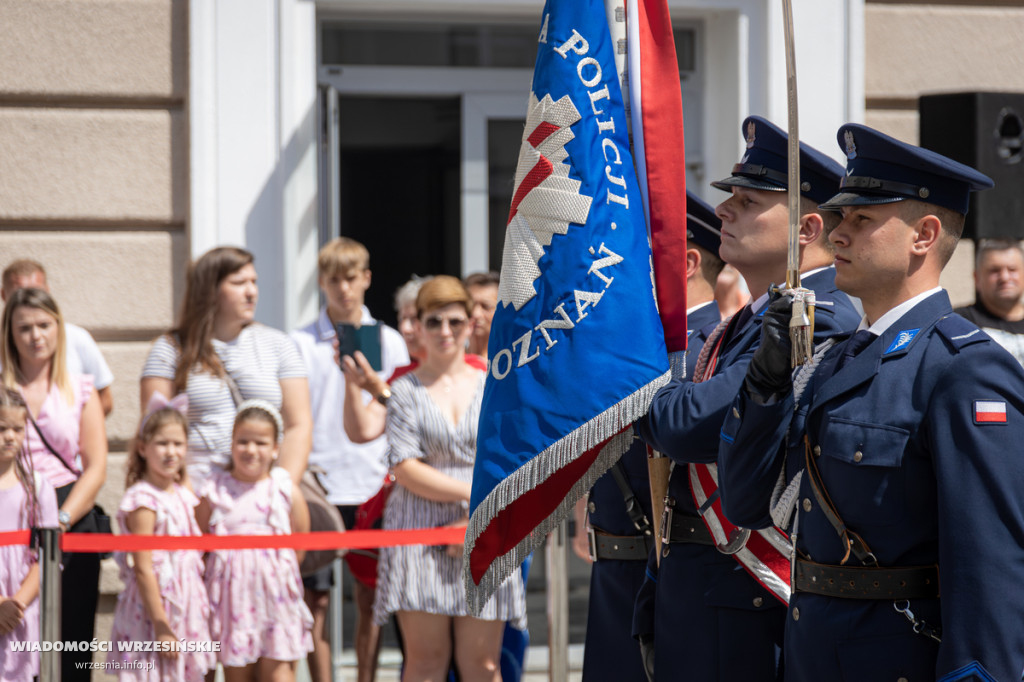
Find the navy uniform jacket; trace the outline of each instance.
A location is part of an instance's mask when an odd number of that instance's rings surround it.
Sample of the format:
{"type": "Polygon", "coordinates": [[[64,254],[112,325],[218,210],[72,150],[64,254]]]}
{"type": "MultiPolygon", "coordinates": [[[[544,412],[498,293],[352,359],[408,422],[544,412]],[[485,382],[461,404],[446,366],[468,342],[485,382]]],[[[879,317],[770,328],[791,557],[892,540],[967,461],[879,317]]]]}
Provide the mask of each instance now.
{"type": "MultiPolygon", "coordinates": [[[[781,648],[785,613],[781,603],[747,573],[733,557],[719,553],[715,547],[695,544],[674,544],[668,557],[663,557],[658,580],[655,623],[655,675],[660,680],[691,680],[751,681],[775,679],[777,655],[781,648]]],[[[721,425],[741,386],[749,361],[760,341],[761,319],[756,315],[735,331],[722,349],[714,376],[696,385],[688,380],[675,380],[656,394],[647,416],[638,423],[638,433],[656,449],[671,457],[677,464],[677,475],[686,478],[685,465],[690,462],[716,463],[721,425]]],[[[847,296],[835,289],[833,268],[827,268],[804,279],[802,285],[815,291],[818,304],[815,322],[815,342],[857,326],[860,317],[847,296]]],[[[687,485],[676,497],[675,514],[698,515],[687,485]]]]}
{"type": "MultiPolygon", "coordinates": [[[[634,603],[645,576],[646,561],[599,560],[592,565],[589,603],[582,679],[589,681],[628,682],[632,680],[646,682],[639,648],[631,633],[634,603]]],[[[614,535],[636,535],[639,531],[635,528],[626,511],[623,495],[609,471],[595,483],[589,498],[589,522],[592,527],[614,535]]],[[[630,485],[652,526],[658,522],[658,514],[652,515],[646,444],[635,438],[633,446],[621,458],[630,485]]],[[[721,320],[717,305],[713,302],[687,317],[688,331],[687,364],[689,368],[704,339],[694,325],[716,324],[721,320]],[[695,347],[695,338],[701,341],[695,347]]]]}
{"type": "MultiPolygon", "coordinates": [[[[805,681],[863,679],[1019,680],[1024,666],[1024,506],[1021,491],[1024,486],[1024,373],[1017,361],[974,325],[951,313],[948,296],[942,291],[922,300],[837,373],[834,369],[846,343],[837,344],[823,359],[802,397],[794,419],[793,393],[776,403],[762,407],[741,394],[723,427],[719,474],[724,511],[733,522],[751,526],[764,525],[771,491],[783,462],[780,453],[791,423],[802,426],[789,435],[788,475],[803,467],[802,436],[807,435],[826,489],[844,522],[863,537],[882,567],[939,564],[941,600],[914,600],[909,607],[918,618],[942,629],[942,645],[912,631],[910,623],[893,609],[893,601],[832,598],[803,592],[792,595],[786,630],[786,679],[805,681]],[[977,400],[1005,407],[1005,422],[979,420],[977,400]]],[[[805,472],[798,500],[797,549],[816,562],[835,565],[843,559],[843,546],[815,500],[805,472]]]]}

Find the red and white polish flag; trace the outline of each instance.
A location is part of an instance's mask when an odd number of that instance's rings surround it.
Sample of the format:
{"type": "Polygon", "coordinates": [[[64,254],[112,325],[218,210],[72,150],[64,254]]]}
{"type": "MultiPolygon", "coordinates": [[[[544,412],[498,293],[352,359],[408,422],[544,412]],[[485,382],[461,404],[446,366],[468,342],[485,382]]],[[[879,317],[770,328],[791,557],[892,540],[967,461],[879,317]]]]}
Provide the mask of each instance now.
{"type": "Polygon", "coordinates": [[[1007,418],[1006,405],[1005,401],[985,400],[976,400],[974,403],[974,421],[979,424],[984,423],[1007,423],[1007,418]]]}

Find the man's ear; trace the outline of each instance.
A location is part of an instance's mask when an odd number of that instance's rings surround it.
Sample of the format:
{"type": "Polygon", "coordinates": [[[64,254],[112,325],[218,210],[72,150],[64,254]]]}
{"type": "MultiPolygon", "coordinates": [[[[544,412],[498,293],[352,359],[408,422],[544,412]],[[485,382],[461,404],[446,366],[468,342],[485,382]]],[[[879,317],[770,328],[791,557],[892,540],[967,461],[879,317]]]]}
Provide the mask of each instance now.
{"type": "Polygon", "coordinates": [[[800,221],[798,241],[801,246],[805,246],[814,242],[822,236],[824,229],[824,223],[821,215],[813,212],[802,215],[800,221]]]}
{"type": "Polygon", "coordinates": [[[702,258],[700,253],[697,249],[689,248],[686,251],[686,276],[687,280],[697,275],[700,269],[702,258]]]}
{"type": "Polygon", "coordinates": [[[930,250],[935,247],[941,236],[942,230],[941,222],[939,218],[932,214],[928,214],[919,218],[910,226],[914,231],[914,238],[911,247],[911,251],[914,255],[922,256],[930,250]]]}

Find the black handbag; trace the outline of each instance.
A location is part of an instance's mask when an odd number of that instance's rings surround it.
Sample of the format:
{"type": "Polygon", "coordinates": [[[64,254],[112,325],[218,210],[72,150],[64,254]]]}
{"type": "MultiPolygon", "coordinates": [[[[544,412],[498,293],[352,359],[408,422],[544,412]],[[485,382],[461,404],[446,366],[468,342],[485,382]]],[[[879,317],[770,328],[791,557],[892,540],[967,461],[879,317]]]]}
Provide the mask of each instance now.
{"type": "MultiPolygon", "coordinates": [[[[96,504],[68,530],[69,532],[84,533],[112,533],[112,525],[110,517],[101,506],[96,504]]],[[[56,451],[50,444],[33,418],[29,413],[29,420],[46,448],[73,474],[80,476],[56,451]]],[[[69,483],[56,489],[58,508],[62,505],[69,495],[74,483],[69,483]]],[[[100,560],[111,556],[110,551],[103,553],[98,553],[100,560]]]]}

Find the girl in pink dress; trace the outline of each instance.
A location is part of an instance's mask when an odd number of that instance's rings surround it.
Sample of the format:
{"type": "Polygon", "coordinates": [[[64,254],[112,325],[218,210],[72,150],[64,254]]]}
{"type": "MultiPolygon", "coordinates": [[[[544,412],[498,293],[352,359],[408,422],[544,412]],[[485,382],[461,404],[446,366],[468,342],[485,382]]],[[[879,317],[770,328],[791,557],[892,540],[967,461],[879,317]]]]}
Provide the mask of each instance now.
{"type": "MultiPolygon", "coordinates": [[[[312,650],[312,616],[304,602],[299,567],[300,556],[293,549],[242,549],[209,553],[205,578],[211,604],[211,636],[220,643],[219,659],[224,667],[225,681],[261,679],[282,682],[295,679],[295,662],[312,650]]],[[[280,414],[269,402],[252,400],[241,403],[234,423],[230,464],[226,471],[214,473],[202,486],[202,500],[196,512],[201,528],[214,535],[286,535],[294,532],[309,532],[309,517],[305,501],[295,488],[287,471],[276,467],[283,427],[280,414]]]]}
{"type": "MultiPolygon", "coordinates": [[[[118,668],[119,679],[140,682],[198,682],[217,664],[208,627],[209,605],[203,578],[202,553],[195,550],[154,550],[115,554],[125,588],[119,595],[111,633],[112,647],[107,660],[118,668]],[[157,647],[168,651],[120,651],[119,642],[158,642],[157,647]],[[185,649],[205,648],[205,651],[176,651],[179,640],[186,640],[185,649]]],[[[181,395],[169,401],[157,391],[150,400],[129,458],[126,483],[128,487],[120,504],[117,517],[122,533],[141,535],[201,536],[193,511],[199,501],[183,480],[187,453],[187,396],[181,395]]]]}
{"type": "MultiPolygon", "coordinates": [[[[57,507],[55,490],[45,479],[32,470],[31,461],[24,449],[24,443],[28,411],[19,393],[0,388],[0,532],[30,528],[34,526],[57,527],[57,507]]],[[[39,652],[14,652],[11,648],[12,642],[38,642],[40,630],[39,613],[39,567],[35,552],[22,545],[0,546],[0,680],[26,682],[38,674],[39,652]]]]}

